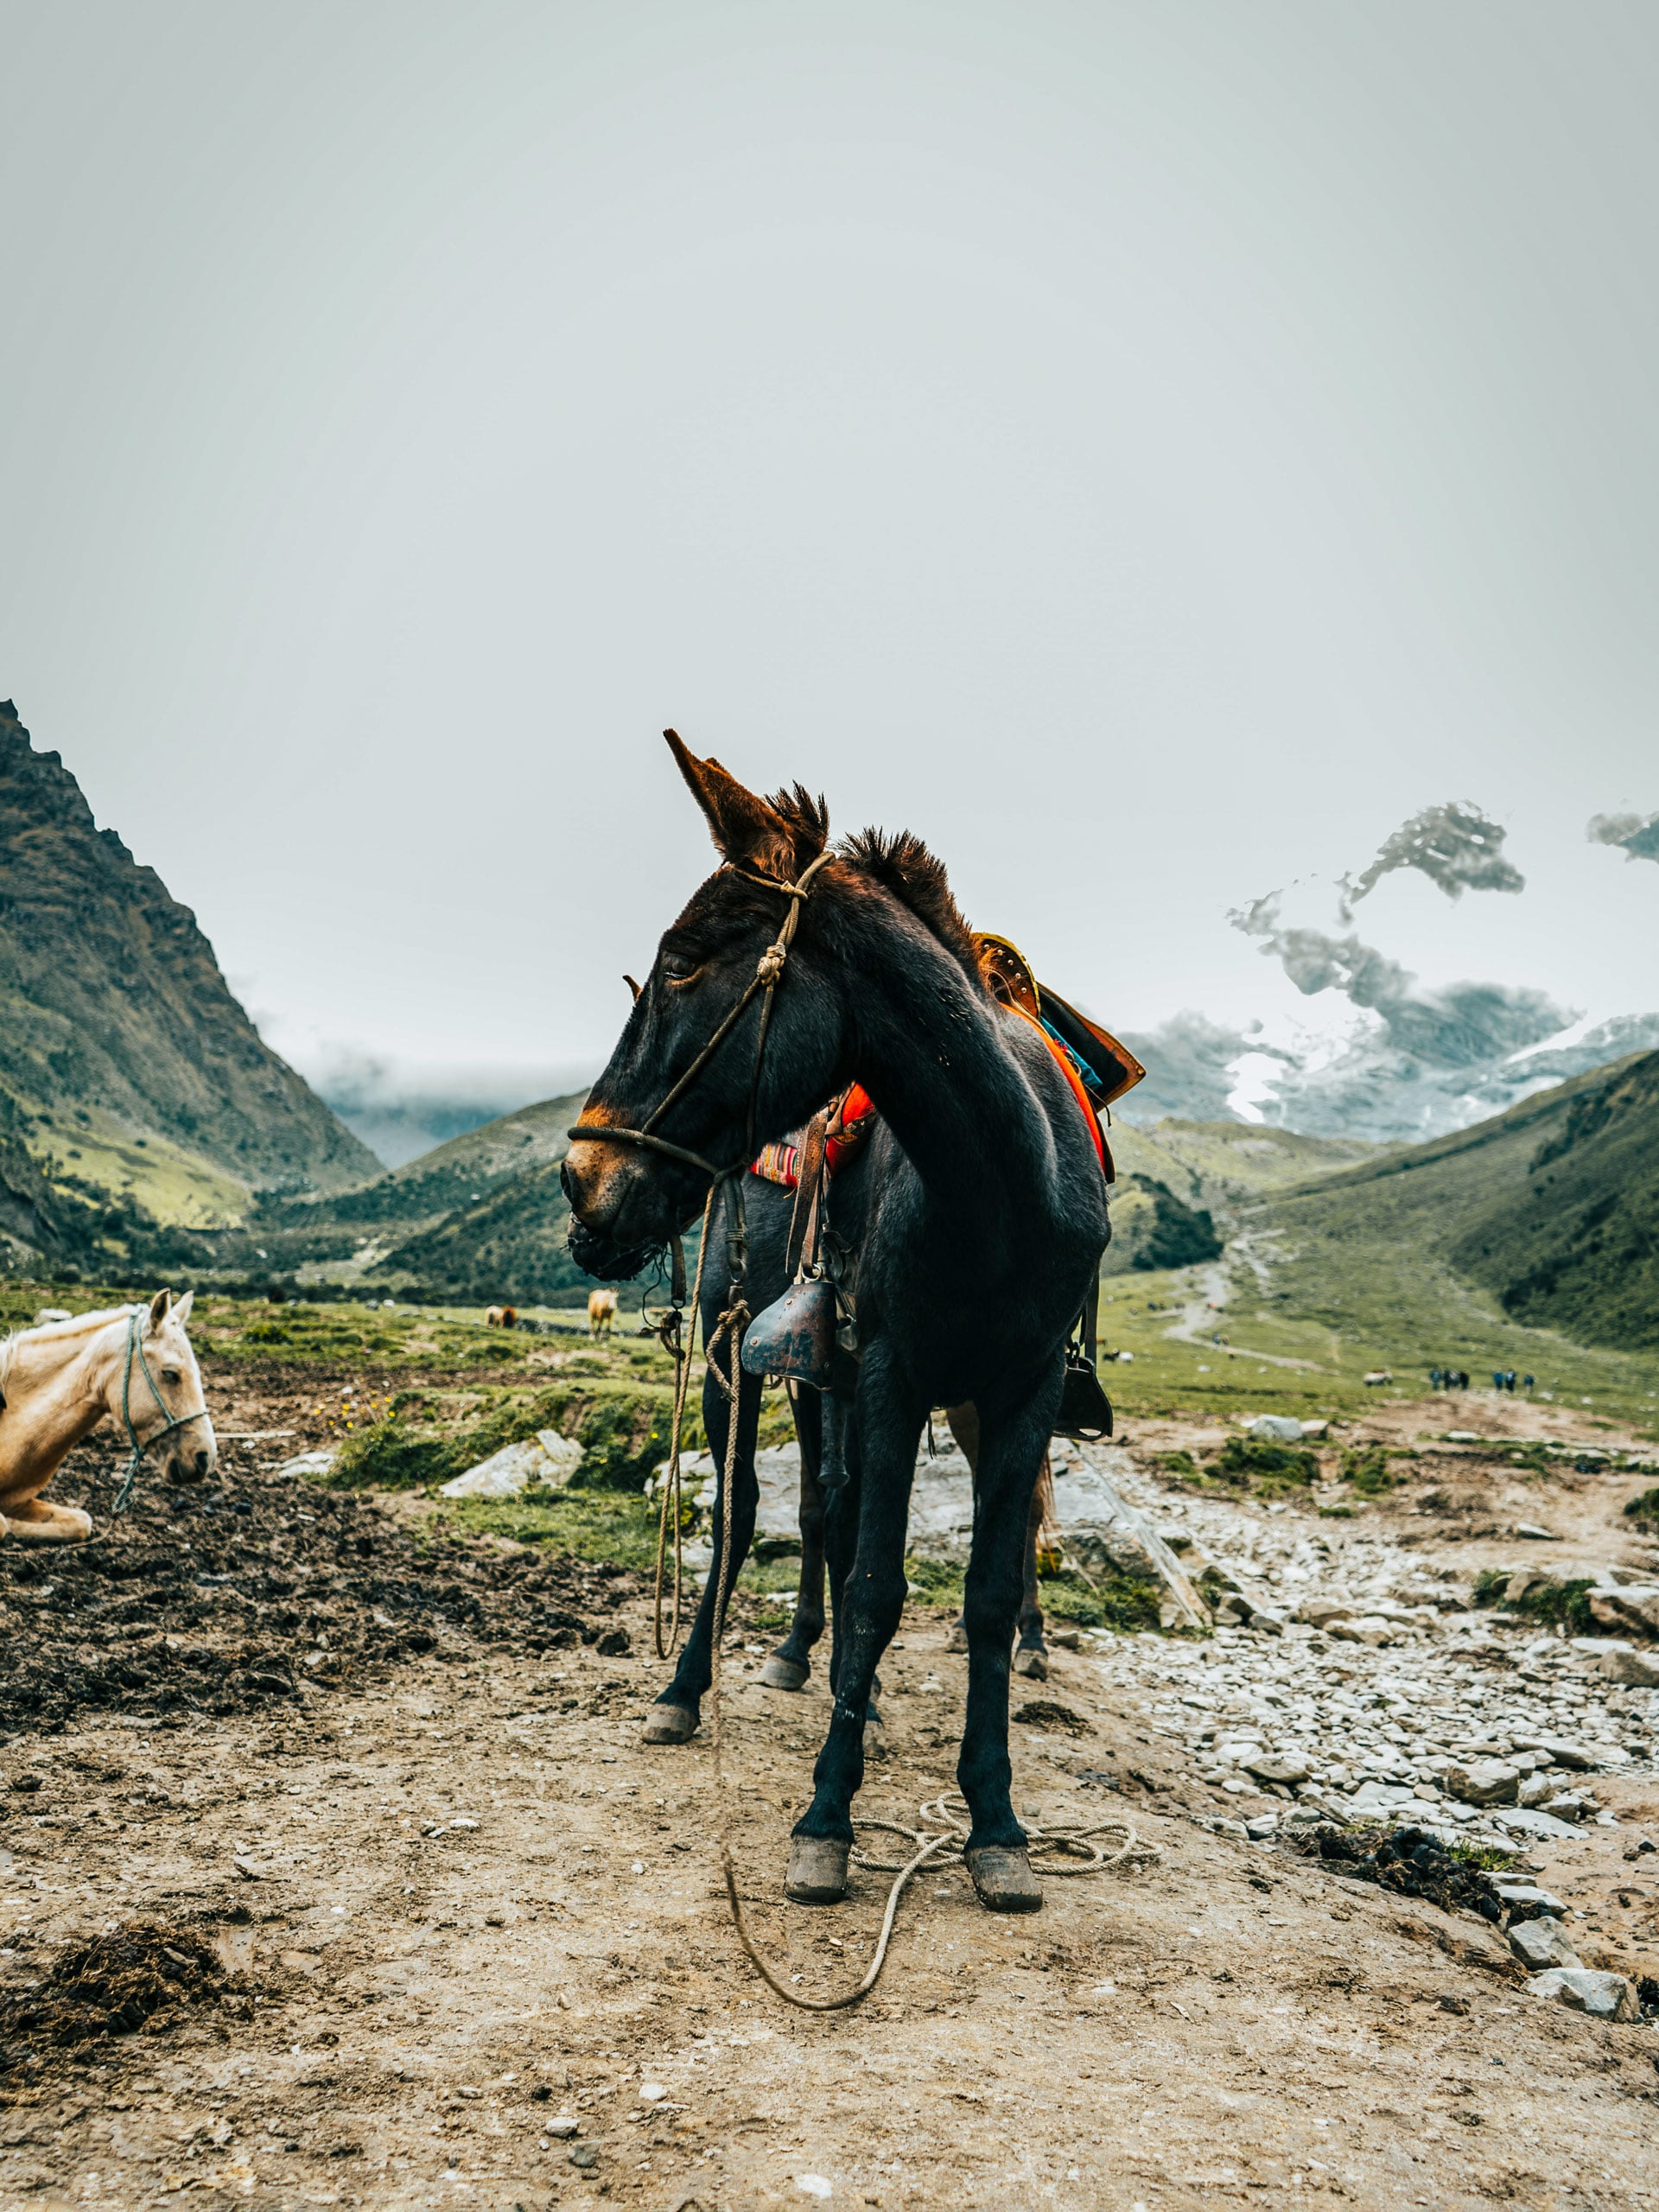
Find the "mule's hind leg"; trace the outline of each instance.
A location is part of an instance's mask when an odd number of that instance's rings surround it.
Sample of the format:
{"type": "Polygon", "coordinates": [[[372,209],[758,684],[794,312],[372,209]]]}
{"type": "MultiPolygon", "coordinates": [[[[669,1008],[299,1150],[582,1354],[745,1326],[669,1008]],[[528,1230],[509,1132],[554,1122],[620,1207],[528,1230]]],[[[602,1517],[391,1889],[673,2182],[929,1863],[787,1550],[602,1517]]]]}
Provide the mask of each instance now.
{"type": "Polygon", "coordinates": [[[817,1391],[791,1383],[791,1395],[801,1459],[799,1521],[801,1538],[801,1569],[794,1617],[788,1637],[768,1657],[760,1674],[761,1684],[791,1691],[803,1690],[810,1673],[810,1654],[823,1633],[825,1621],[824,1498],[821,1481],[823,1433],[823,1398],[817,1391]]]}
{"type": "Polygon", "coordinates": [[[1047,1650],[1044,1637],[1044,1620],[1039,1592],[1037,1554],[1042,1529],[1052,1512],[1052,1482],[1050,1459],[1046,1452],[1028,1510],[1025,1547],[1022,1599],[1018,1619],[1018,1640],[1014,1663],[1016,1673],[1029,1679],[1046,1681],[1049,1672],[1047,1650]]]}
{"type": "Polygon", "coordinates": [[[1008,1700],[1011,1647],[1020,1601],[1026,1536],[1033,1494],[1052,1424],[1059,1381],[1058,1370],[1025,1402],[988,1411],[982,1404],[977,1507],[963,1609],[970,1646],[967,1707],[957,1775],[972,1821],[963,1853],[981,1903],[995,1911],[1027,1911],[1039,1909],[1042,1895],[1030,1871],[1025,1834],[1013,1811],[1008,1744],[1008,1700]]]}
{"type": "MultiPolygon", "coordinates": [[[[707,1580],[695,1621],[671,1681],[648,1711],[642,1735],[646,1744],[677,1744],[687,1741],[699,1726],[701,1698],[709,1687],[724,1517],[728,1510],[723,1472],[731,1410],[724,1391],[712,1373],[705,1376],[702,1396],[703,1417],[710,1452],[722,1472],[713,1515],[714,1567],[707,1580]]],[[[744,1374],[740,1378],[730,1554],[726,1588],[728,1595],[752,1543],[759,1497],[753,1457],[760,1404],[761,1378],[744,1374]]]]}

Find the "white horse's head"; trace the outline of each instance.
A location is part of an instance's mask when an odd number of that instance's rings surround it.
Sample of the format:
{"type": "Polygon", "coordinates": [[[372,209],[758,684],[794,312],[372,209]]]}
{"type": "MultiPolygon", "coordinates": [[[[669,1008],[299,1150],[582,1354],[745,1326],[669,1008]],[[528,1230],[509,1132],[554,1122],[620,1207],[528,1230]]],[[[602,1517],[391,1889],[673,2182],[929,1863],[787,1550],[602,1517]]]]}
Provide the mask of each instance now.
{"type": "Polygon", "coordinates": [[[137,1309],[129,1324],[129,1342],[112,1371],[105,1402],[119,1428],[141,1446],[166,1441],[164,1464],[171,1478],[188,1482],[205,1479],[214,1471],[218,1445],[207,1411],[198,1363],[186,1332],[194,1292],[173,1303],[166,1288],[158,1291],[147,1308],[137,1309]]]}

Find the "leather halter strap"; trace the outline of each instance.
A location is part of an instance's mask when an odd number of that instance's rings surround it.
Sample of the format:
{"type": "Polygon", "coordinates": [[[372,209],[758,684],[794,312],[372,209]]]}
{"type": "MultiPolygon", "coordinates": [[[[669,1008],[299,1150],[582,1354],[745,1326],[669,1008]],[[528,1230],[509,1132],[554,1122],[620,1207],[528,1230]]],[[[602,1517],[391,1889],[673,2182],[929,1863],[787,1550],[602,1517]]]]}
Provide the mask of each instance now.
{"type": "Polygon", "coordinates": [[[753,1156],[755,1116],[762,1063],[776,988],[782,976],[803,906],[816,875],[832,856],[827,845],[792,883],[726,863],[726,869],[747,881],[785,896],[791,903],[776,939],[762,952],[753,976],[687,1069],[638,1129],[607,1123],[580,1122],[566,1132],[572,1141],[616,1141],[652,1150],[696,1167],[715,1185],[745,1171],[753,1156]],[[746,1109],[746,1147],[740,1160],[722,1169],[694,1151],[652,1134],[655,1126],[702,1074],[758,993],[765,993],[746,1109]]]}

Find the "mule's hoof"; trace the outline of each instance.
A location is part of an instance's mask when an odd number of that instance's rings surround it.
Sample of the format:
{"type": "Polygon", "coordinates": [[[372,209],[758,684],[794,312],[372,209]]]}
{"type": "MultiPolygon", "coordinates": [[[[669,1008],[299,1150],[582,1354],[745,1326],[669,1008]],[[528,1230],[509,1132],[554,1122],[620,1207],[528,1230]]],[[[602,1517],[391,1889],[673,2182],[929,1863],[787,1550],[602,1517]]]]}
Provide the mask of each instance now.
{"type": "Polygon", "coordinates": [[[785,1896],[791,1901],[805,1904],[822,1905],[837,1904],[845,1898],[850,1844],[841,1840],[795,1836],[791,1840],[785,1886],[785,1896]]]}
{"type": "Polygon", "coordinates": [[[810,1672],[810,1665],[785,1657],[781,1652],[773,1651],[766,1661],[760,1676],[760,1685],[797,1693],[804,1688],[810,1672]]]}
{"type": "Polygon", "coordinates": [[[885,1730],[878,1716],[868,1716],[865,1722],[862,1738],[863,1755],[867,1762],[873,1759],[885,1760],[888,1755],[888,1744],[885,1730]]]}
{"type": "Polygon", "coordinates": [[[1042,1892],[1030,1870],[1027,1851],[1024,1846],[1013,1848],[982,1845],[963,1854],[978,1897],[983,1908],[995,1912],[1019,1913],[1037,1911],[1042,1904],[1042,1892]]]}
{"type": "Polygon", "coordinates": [[[1041,1646],[1020,1647],[1015,1653],[1014,1666],[1016,1674],[1037,1681],[1047,1681],[1049,1669],[1046,1653],[1041,1646]]]}
{"type": "Polygon", "coordinates": [[[699,1717],[694,1711],[679,1706],[659,1703],[649,1708],[642,1730],[642,1741],[647,1745],[681,1745],[690,1740],[699,1726],[699,1717]]]}
{"type": "Polygon", "coordinates": [[[948,1636],[946,1648],[948,1652],[960,1654],[968,1653],[969,1647],[964,1620],[959,1616],[953,1623],[948,1636]]]}
{"type": "Polygon", "coordinates": [[[10,1538],[22,1542],[55,1545],[80,1543],[90,1540],[93,1531],[92,1517],[79,1509],[56,1506],[32,1499],[22,1507],[9,1510],[4,1524],[10,1538]]]}

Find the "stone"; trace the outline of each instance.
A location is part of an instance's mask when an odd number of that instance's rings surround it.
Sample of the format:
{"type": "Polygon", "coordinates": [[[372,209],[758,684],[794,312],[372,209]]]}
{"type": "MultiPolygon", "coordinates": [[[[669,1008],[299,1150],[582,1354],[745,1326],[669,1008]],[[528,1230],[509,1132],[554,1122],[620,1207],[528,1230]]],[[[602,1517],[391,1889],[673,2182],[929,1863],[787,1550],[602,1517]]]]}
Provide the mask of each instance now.
{"type": "Polygon", "coordinates": [[[1540,1809],[1559,1820],[1572,1822],[1580,1822],[1599,1810],[1594,1801],[1580,1792],[1562,1792],[1545,1800],[1540,1809]]]}
{"type": "Polygon", "coordinates": [[[1494,1809],[1493,1819],[1509,1831],[1544,1839],[1561,1839],[1576,1835],[1577,1828],[1540,1807],[1503,1807],[1494,1809]]]}
{"type": "Polygon", "coordinates": [[[1531,1973],[1555,1967],[1576,1967],[1581,1964],[1579,1955],[1557,1919],[1543,1916],[1523,1921],[1511,1927],[1508,1934],[1511,1953],[1531,1973]]]}
{"type": "Polygon", "coordinates": [[[1443,1780],[1446,1789],[1462,1802],[1478,1807],[1514,1802],[1517,1794],[1519,1778],[1514,1767],[1500,1759],[1478,1759],[1467,1764],[1455,1764],[1446,1769],[1443,1780]]]}
{"type": "Polygon", "coordinates": [[[1310,1780],[1313,1770],[1307,1760],[1300,1756],[1266,1753],[1241,1762],[1248,1771],[1259,1782],[1294,1787],[1310,1780]]]}
{"type": "Polygon", "coordinates": [[[582,1464],[584,1453],[581,1444],[550,1429],[510,1445],[440,1486],[440,1496],[459,1498],[504,1499],[518,1496],[532,1484],[562,1488],[569,1484],[582,1464]]]}
{"type": "Polygon", "coordinates": [[[574,2137],[578,2130],[579,2122],[575,2117],[569,2114],[560,2114],[543,2123],[543,2133],[554,2139],[567,2140],[574,2137]]]}
{"type": "Polygon", "coordinates": [[[1659,1657],[1626,1647],[1602,1653],[1596,1662],[1597,1673],[1614,1683],[1630,1687],[1659,1688],[1659,1657]]]}
{"type": "Polygon", "coordinates": [[[1541,1999],[1554,1999],[1593,2017],[1611,2021],[1632,2021],[1640,2017],[1635,1994],[1628,1980],[1618,1974],[1579,1967],[1554,1968],[1534,1976],[1528,1985],[1530,1993],[1541,1999]]]}
{"type": "Polygon", "coordinates": [[[1659,1637],[1659,1587],[1622,1587],[1616,1590],[1597,1589],[1587,1593],[1589,1609],[1593,1618],[1604,1626],[1628,1633],[1633,1631],[1649,1638],[1659,1637]]]}
{"type": "Polygon", "coordinates": [[[1244,1823],[1247,1834],[1253,1840],[1265,1840],[1275,1833],[1280,1824],[1280,1817],[1277,1814],[1268,1813],[1253,1816],[1244,1823]]]}
{"type": "Polygon", "coordinates": [[[1367,1780],[1353,1793],[1346,1804],[1350,1818],[1362,1818],[1414,1807],[1417,1803],[1413,1788],[1408,1786],[1367,1780]]]}
{"type": "Polygon", "coordinates": [[[1598,1763],[1595,1756],[1580,1745],[1553,1735],[1537,1735],[1522,1732],[1514,1735],[1510,1740],[1516,1750],[1548,1755],[1549,1760],[1562,1767],[1581,1771],[1592,1770],[1598,1763]]]}
{"type": "Polygon", "coordinates": [[[333,1451],[321,1450],[298,1454],[282,1463],[277,1471],[282,1476],[302,1480],[319,1480],[327,1477],[332,1470],[337,1455],[333,1451]]]}
{"type": "Polygon", "coordinates": [[[1556,1533],[1540,1524],[1524,1522],[1516,1523],[1515,1532],[1517,1537],[1535,1541],[1560,1541],[1556,1533]]]}
{"type": "Polygon", "coordinates": [[[1305,1433],[1303,1423],[1296,1418],[1286,1415],[1262,1414],[1250,1421],[1247,1427],[1247,1434],[1258,1440],[1293,1443],[1300,1443],[1305,1433]]]}
{"type": "Polygon", "coordinates": [[[1534,1885],[1497,1881],[1492,1885],[1498,1897],[1512,1910],[1529,1907],[1560,1917],[1566,1909],[1561,1900],[1545,1890],[1534,1885]]]}
{"type": "Polygon", "coordinates": [[[1399,1633],[1399,1625],[1377,1616],[1363,1616],[1359,1618],[1333,1621],[1329,1625],[1327,1632],[1337,1640],[1362,1643],[1373,1648],[1381,1648],[1395,1642],[1399,1633]]]}
{"type": "Polygon", "coordinates": [[[1554,1793],[1557,1786],[1555,1781],[1543,1774],[1528,1774],[1521,1782],[1517,1794],[1517,1802],[1522,1807],[1539,1805],[1554,1793]]]}
{"type": "Polygon", "coordinates": [[[1202,1824],[1209,1832],[1227,1836],[1240,1841],[1250,1841],[1249,1830],[1245,1823],[1223,1816],[1214,1816],[1205,1821],[1202,1824]]]}
{"type": "Polygon", "coordinates": [[[1298,1607],[1295,1617],[1298,1621],[1317,1628],[1325,1628],[1333,1622],[1352,1618],[1363,1610],[1352,1601],[1329,1598],[1305,1599],[1298,1607]]]}

